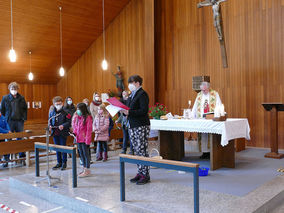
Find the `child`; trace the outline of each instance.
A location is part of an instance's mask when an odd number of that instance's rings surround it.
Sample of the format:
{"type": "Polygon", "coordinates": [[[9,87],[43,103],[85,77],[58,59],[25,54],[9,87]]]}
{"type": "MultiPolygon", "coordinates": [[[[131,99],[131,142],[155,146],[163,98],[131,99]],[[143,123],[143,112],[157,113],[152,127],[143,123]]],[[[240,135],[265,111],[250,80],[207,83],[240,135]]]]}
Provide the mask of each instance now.
{"type": "MultiPolygon", "coordinates": [[[[53,98],[53,102],[54,108],[49,114],[50,126],[51,136],[53,136],[54,144],[66,146],[67,135],[68,137],[71,124],[71,115],[63,110],[63,99],[59,96],[57,96],[53,98]]],[[[61,168],[61,170],[65,170],[67,166],[67,155],[66,153],[62,153],[57,151],[56,153],[57,157],[57,165],[52,168],[54,170],[61,168]]]]}
{"type": "Polygon", "coordinates": [[[90,145],[92,136],[92,118],[88,110],[86,105],[83,103],[79,103],[77,106],[77,110],[73,120],[72,119],[72,124],[73,132],[76,136],[76,141],[78,145],[78,151],[79,149],[80,156],[83,162],[83,170],[79,175],[79,177],[86,177],[90,175],[90,158],[88,145],[90,145]]]}
{"type": "Polygon", "coordinates": [[[107,159],[107,142],[109,139],[109,130],[108,132],[109,126],[109,116],[108,112],[107,112],[104,104],[101,104],[98,108],[98,113],[95,117],[94,121],[93,122],[93,130],[95,133],[95,142],[96,140],[99,147],[99,155],[97,160],[101,160],[103,154],[103,161],[106,161],[107,159]],[[103,149],[103,153],[102,152],[103,149]]]}
{"type": "MultiPolygon", "coordinates": [[[[10,129],[5,117],[1,115],[1,111],[0,113],[0,134],[5,134],[10,132],[10,129]]],[[[4,160],[6,161],[3,165],[3,167],[8,167],[8,162],[10,157],[9,153],[8,155],[4,155],[4,160]]],[[[3,141],[1,140],[0,140],[1,143],[3,141]]]]}

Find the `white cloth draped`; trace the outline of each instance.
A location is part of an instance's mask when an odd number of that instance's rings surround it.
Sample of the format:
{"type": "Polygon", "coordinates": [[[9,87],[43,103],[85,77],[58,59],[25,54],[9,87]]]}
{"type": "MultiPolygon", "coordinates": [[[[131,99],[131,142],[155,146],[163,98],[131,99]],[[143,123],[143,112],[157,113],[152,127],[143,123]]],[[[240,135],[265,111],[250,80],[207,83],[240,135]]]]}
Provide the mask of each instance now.
{"type": "Polygon", "coordinates": [[[244,138],[250,141],[250,129],[249,124],[247,119],[230,118],[225,121],[219,122],[207,119],[195,119],[187,120],[183,119],[161,120],[151,120],[151,130],[177,131],[190,132],[206,133],[219,134],[221,135],[221,145],[226,146],[230,140],[240,138],[244,138]]]}

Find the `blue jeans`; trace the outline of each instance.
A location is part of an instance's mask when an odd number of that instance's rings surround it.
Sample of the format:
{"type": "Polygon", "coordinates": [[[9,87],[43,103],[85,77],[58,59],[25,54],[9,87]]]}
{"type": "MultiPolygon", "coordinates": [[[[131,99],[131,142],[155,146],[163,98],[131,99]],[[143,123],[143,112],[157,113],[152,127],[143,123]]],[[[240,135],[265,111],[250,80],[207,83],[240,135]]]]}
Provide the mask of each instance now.
{"type": "MultiPolygon", "coordinates": [[[[66,143],[67,137],[61,136],[53,136],[54,144],[59,145],[66,146],[66,143]]],[[[66,163],[67,161],[67,153],[57,152],[56,151],[57,159],[57,163],[62,165],[62,163],[66,163]]]]}
{"type": "Polygon", "coordinates": [[[96,150],[99,152],[107,152],[107,141],[98,141],[97,144],[98,149],[96,150]]]}
{"type": "Polygon", "coordinates": [[[133,151],[133,147],[129,137],[129,133],[127,128],[123,126],[122,128],[123,132],[123,150],[126,151],[127,149],[128,140],[130,143],[130,151],[133,151]]]}
{"type": "MultiPolygon", "coordinates": [[[[23,120],[19,121],[10,120],[9,119],[8,124],[10,128],[10,130],[12,133],[17,132],[23,132],[24,128],[24,122],[23,120]]],[[[20,152],[19,155],[20,158],[25,157],[26,157],[25,153],[24,152],[20,152]]],[[[3,156],[8,159],[9,159],[9,155],[10,157],[9,153],[8,155],[3,156]]],[[[17,140],[19,140],[22,138],[17,138],[17,140]]]]}
{"type": "Polygon", "coordinates": [[[80,154],[81,159],[83,163],[83,166],[86,168],[90,168],[90,157],[89,150],[90,152],[88,145],[87,145],[84,143],[77,143],[79,152],[80,154]]]}

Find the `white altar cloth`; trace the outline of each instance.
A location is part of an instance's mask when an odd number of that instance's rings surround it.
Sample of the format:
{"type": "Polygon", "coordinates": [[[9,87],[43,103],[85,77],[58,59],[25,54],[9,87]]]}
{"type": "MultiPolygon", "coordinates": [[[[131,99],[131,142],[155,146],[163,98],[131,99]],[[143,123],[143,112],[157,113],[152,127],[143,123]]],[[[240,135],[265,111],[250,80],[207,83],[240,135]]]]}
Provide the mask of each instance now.
{"type": "Polygon", "coordinates": [[[226,121],[220,122],[207,119],[192,119],[188,120],[184,119],[159,120],[150,119],[151,125],[151,130],[173,131],[192,132],[204,133],[221,134],[221,145],[226,146],[230,140],[240,138],[244,138],[250,141],[250,129],[249,124],[247,119],[228,118],[226,121]]]}

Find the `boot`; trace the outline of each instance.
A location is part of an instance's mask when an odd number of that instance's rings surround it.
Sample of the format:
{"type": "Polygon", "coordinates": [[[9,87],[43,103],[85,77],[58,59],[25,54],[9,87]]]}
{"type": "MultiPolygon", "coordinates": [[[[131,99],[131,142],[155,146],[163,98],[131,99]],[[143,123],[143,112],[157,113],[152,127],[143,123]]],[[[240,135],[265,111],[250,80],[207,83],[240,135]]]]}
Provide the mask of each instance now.
{"type": "Polygon", "coordinates": [[[103,159],[102,156],[102,152],[99,152],[98,156],[96,160],[97,161],[101,161],[103,159]]]}
{"type": "Polygon", "coordinates": [[[107,157],[107,152],[103,152],[103,162],[107,161],[108,155],[107,157]]]}

